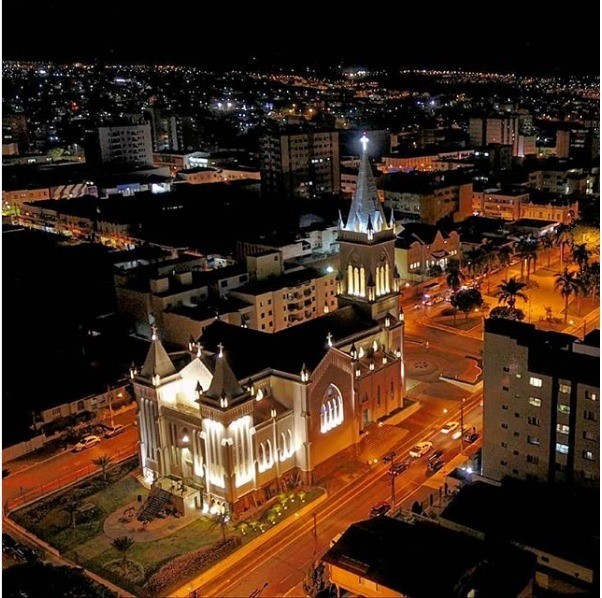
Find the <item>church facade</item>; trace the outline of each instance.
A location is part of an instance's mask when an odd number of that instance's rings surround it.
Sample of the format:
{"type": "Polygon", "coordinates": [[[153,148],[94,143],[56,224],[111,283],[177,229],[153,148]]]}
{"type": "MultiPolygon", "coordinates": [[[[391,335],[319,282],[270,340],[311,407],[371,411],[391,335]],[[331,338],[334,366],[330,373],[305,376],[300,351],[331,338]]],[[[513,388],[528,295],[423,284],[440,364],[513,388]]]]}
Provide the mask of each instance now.
{"type": "Polygon", "coordinates": [[[394,236],[392,222],[387,223],[378,199],[368,159],[364,148],[356,192],[346,224],[340,221],[341,265],[339,276],[339,298],[342,306],[334,312],[271,335],[216,320],[204,329],[200,338],[189,343],[188,350],[168,355],[155,330],[145,364],[130,371],[138,408],[141,466],[148,482],[164,479],[175,480],[188,489],[183,509],[211,509],[220,504],[236,511],[252,506],[257,495],[285,490],[294,477],[311,484],[320,468],[337,456],[352,454],[368,426],[404,408],[403,316],[399,308],[398,278],[394,267],[394,236]]]}

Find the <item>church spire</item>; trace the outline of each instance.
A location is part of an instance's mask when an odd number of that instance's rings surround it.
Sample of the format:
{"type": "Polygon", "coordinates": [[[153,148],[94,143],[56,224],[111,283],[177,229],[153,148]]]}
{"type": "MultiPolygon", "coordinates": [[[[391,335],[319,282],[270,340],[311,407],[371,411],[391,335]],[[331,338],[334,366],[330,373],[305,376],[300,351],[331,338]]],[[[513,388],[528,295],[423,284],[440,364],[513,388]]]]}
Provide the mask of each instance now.
{"type": "Polygon", "coordinates": [[[205,395],[217,401],[225,398],[231,400],[243,394],[244,390],[240,385],[230,366],[224,351],[224,347],[221,342],[218,345],[218,352],[215,359],[215,369],[209,389],[205,393],[205,395]]]}
{"type": "Polygon", "coordinates": [[[374,228],[377,232],[381,230],[385,224],[386,220],[378,196],[376,185],[367,151],[367,146],[369,142],[368,137],[364,134],[360,140],[362,146],[362,150],[356,190],[352,200],[347,222],[344,228],[345,230],[366,233],[369,219],[371,220],[374,228]]]}
{"type": "Polygon", "coordinates": [[[176,373],[176,369],[167,352],[158,337],[157,328],[153,325],[151,337],[151,345],[148,352],[143,366],[140,372],[140,376],[150,379],[158,375],[161,379],[176,373]]]}

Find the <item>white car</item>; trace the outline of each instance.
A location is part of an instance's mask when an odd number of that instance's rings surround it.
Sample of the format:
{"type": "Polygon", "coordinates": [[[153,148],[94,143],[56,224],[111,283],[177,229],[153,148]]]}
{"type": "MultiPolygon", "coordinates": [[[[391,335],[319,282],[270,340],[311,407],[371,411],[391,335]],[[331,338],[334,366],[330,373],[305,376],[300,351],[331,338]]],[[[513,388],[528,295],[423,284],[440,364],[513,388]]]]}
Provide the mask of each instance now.
{"type": "Polygon", "coordinates": [[[420,442],[410,449],[409,454],[412,457],[417,458],[421,457],[430,451],[433,445],[431,442],[424,441],[426,442],[420,442]]]}
{"type": "Polygon", "coordinates": [[[343,534],[342,533],[338,533],[332,538],[330,542],[330,546],[331,548],[339,541],[343,534]]]}
{"type": "Polygon", "coordinates": [[[120,424],[115,424],[117,425],[107,427],[105,433],[105,437],[112,437],[117,435],[125,431],[125,426],[124,426],[120,424]]]}
{"type": "Polygon", "coordinates": [[[98,436],[94,435],[90,435],[83,438],[74,446],[73,451],[75,452],[79,452],[92,447],[101,442],[101,440],[98,436]]]}
{"type": "Polygon", "coordinates": [[[445,434],[449,434],[455,430],[460,426],[459,422],[454,421],[450,421],[445,424],[442,429],[441,432],[445,434]]]}

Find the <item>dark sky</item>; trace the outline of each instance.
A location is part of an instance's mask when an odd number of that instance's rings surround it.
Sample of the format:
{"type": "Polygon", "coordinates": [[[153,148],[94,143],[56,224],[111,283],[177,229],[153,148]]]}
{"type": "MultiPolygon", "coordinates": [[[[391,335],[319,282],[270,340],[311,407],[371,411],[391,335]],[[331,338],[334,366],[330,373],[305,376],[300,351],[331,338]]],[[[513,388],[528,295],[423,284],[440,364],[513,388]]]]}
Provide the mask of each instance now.
{"type": "Polygon", "coordinates": [[[241,8],[227,2],[160,3],[135,0],[104,0],[94,3],[70,0],[4,0],[4,59],[27,58],[61,60],[93,60],[180,63],[211,67],[248,65],[253,56],[262,64],[382,64],[387,66],[472,68],[539,73],[599,73],[599,7],[597,2],[581,0],[559,3],[561,10],[553,9],[551,3],[531,0],[496,2],[450,1],[441,6],[439,2],[403,2],[361,3],[360,9],[346,8],[342,2],[322,15],[319,3],[280,3],[273,7],[255,1],[241,8]]]}

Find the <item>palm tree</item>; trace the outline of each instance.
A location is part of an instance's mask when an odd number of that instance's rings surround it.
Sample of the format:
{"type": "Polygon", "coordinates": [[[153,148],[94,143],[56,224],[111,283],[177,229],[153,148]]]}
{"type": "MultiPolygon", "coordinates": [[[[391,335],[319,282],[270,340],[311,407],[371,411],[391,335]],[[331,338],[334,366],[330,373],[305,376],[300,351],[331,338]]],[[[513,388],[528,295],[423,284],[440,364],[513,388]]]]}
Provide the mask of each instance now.
{"type": "Polygon", "coordinates": [[[446,280],[447,285],[448,285],[454,294],[461,287],[461,282],[464,278],[464,276],[460,269],[458,260],[452,259],[448,262],[446,270],[447,275],[446,280]]]}
{"type": "Polygon", "coordinates": [[[542,248],[546,251],[547,255],[547,266],[550,267],[551,255],[551,251],[555,244],[555,239],[552,234],[546,234],[540,238],[540,244],[542,248]]]}
{"type": "Polygon", "coordinates": [[[505,268],[505,278],[508,279],[508,268],[509,268],[513,253],[512,247],[508,245],[504,245],[498,249],[497,255],[500,265],[500,266],[505,268]]]}
{"type": "Polygon", "coordinates": [[[587,243],[582,244],[574,245],[572,251],[572,260],[579,266],[580,270],[586,269],[591,255],[591,251],[587,249],[587,243]]]}
{"type": "Polygon", "coordinates": [[[580,291],[577,295],[577,315],[580,316],[581,306],[581,297],[587,297],[590,293],[592,289],[594,283],[590,269],[586,267],[581,269],[577,273],[577,279],[581,287],[580,291]]]}
{"type": "Polygon", "coordinates": [[[573,244],[573,238],[570,229],[570,227],[564,224],[560,224],[556,229],[555,238],[556,236],[556,243],[560,248],[560,257],[561,269],[564,262],[564,248],[573,244]]]}
{"type": "Polygon", "coordinates": [[[592,298],[595,298],[599,292],[600,286],[600,263],[597,261],[589,264],[587,268],[590,276],[592,298]]]}
{"type": "Polygon", "coordinates": [[[499,261],[498,254],[498,250],[496,247],[485,245],[483,249],[483,257],[482,262],[484,267],[485,273],[487,280],[487,293],[490,294],[490,274],[493,267],[496,262],[499,261]]]}
{"type": "Polygon", "coordinates": [[[463,265],[466,267],[472,278],[474,280],[483,262],[484,252],[482,248],[478,247],[474,247],[468,251],[463,255],[463,265]]]}
{"type": "Polygon", "coordinates": [[[76,525],[76,516],[79,509],[79,505],[77,501],[72,499],[62,508],[69,516],[70,527],[75,529],[76,525]]]}
{"type": "Polygon", "coordinates": [[[519,238],[516,244],[516,248],[519,254],[521,262],[521,280],[524,280],[524,267],[527,266],[527,285],[530,280],[530,268],[532,261],[535,265],[537,257],[538,243],[534,237],[528,236],[519,238]]]}
{"type": "Polygon", "coordinates": [[[520,298],[527,303],[529,297],[522,291],[527,286],[525,283],[517,281],[515,277],[513,277],[508,280],[503,280],[501,284],[498,286],[499,290],[493,295],[498,298],[498,303],[506,303],[511,309],[515,308],[517,298],[520,298]]]}
{"type": "Polygon", "coordinates": [[[106,483],[107,479],[107,470],[113,459],[111,456],[105,454],[97,458],[92,460],[92,463],[98,467],[100,467],[102,471],[103,479],[106,483]]]}
{"type": "Polygon", "coordinates": [[[114,539],[111,544],[113,548],[114,548],[123,555],[122,568],[125,574],[127,563],[127,554],[134,544],[134,540],[128,536],[122,536],[114,539]]]}
{"type": "Polygon", "coordinates": [[[556,279],[554,285],[555,290],[558,290],[564,298],[565,302],[564,322],[566,325],[568,318],[568,310],[569,300],[572,295],[578,296],[582,291],[581,281],[580,281],[576,272],[569,271],[566,267],[563,272],[555,275],[556,279]]]}

